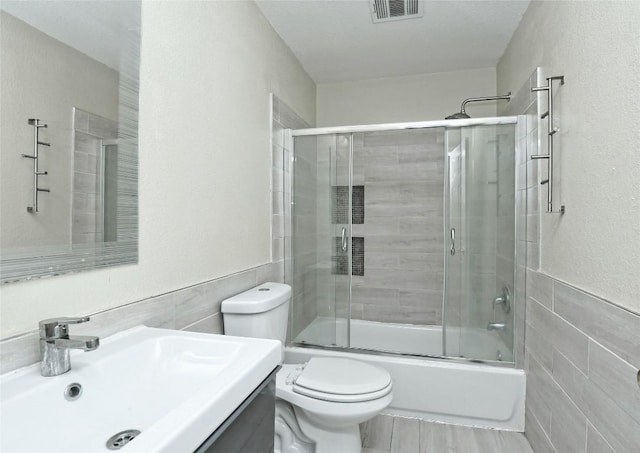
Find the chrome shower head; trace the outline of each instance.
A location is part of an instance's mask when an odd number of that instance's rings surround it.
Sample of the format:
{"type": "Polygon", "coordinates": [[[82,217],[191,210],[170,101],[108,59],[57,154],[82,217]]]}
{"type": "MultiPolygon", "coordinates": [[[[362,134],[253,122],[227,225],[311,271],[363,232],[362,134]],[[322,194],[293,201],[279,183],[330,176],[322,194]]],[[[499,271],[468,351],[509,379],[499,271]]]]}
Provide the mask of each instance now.
{"type": "Polygon", "coordinates": [[[507,100],[509,103],[511,96],[511,91],[507,95],[495,96],[491,96],[475,98],[469,98],[463,101],[461,108],[461,111],[445,117],[446,120],[459,119],[468,119],[471,117],[466,113],[465,108],[467,103],[474,102],[494,100],[507,100]]]}
{"type": "Polygon", "coordinates": [[[457,112],[453,114],[446,117],[445,118],[446,120],[459,119],[469,119],[470,117],[469,115],[464,112],[457,112]]]}

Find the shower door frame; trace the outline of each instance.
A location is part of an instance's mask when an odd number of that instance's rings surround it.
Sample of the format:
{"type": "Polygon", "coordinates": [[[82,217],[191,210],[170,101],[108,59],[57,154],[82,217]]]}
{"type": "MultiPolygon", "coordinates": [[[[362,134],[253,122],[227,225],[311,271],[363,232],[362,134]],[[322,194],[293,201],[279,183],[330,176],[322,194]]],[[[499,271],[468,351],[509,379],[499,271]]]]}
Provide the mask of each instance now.
{"type": "Polygon", "coordinates": [[[393,123],[389,123],[365,125],[341,126],[299,129],[291,129],[291,137],[324,135],[331,134],[349,134],[356,133],[390,131],[412,129],[425,129],[441,127],[446,128],[459,128],[469,126],[473,126],[511,124],[518,124],[519,116],[505,116],[501,117],[493,117],[450,120],[440,120],[417,122],[393,123]]]}
{"type": "MultiPolygon", "coordinates": [[[[349,169],[350,175],[349,194],[351,195],[353,160],[353,134],[359,133],[421,129],[443,128],[445,130],[476,126],[506,125],[513,124],[516,129],[514,144],[514,152],[518,154],[518,147],[527,145],[519,140],[520,135],[520,129],[526,127],[525,115],[461,119],[363,125],[340,126],[298,129],[288,129],[286,136],[289,141],[288,145],[292,152],[292,162],[295,157],[294,137],[299,137],[337,134],[350,135],[350,155],[349,169]]],[[[303,348],[319,349],[375,355],[401,357],[417,357],[427,359],[436,359],[462,363],[484,363],[494,366],[514,368],[516,361],[516,334],[518,333],[515,329],[517,321],[516,312],[518,308],[524,310],[524,306],[519,307],[516,299],[513,303],[514,316],[513,361],[502,361],[477,359],[469,357],[454,357],[444,355],[446,342],[445,313],[446,289],[443,296],[443,310],[442,355],[404,353],[354,348],[350,347],[351,341],[351,302],[352,292],[350,287],[349,291],[347,329],[347,346],[314,345],[307,343],[294,342],[291,338],[287,338],[287,345],[303,348]]],[[[517,265],[519,219],[516,208],[514,226],[514,261],[517,265]]],[[[289,181],[289,188],[291,195],[291,201],[293,205],[293,176],[289,181]]],[[[516,161],[515,176],[515,186],[516,192],[518,187],[517,163],[516,161]]],[[[351,248],[351,230],[349,236],[349,252],[351,248]]],[[[513,285],[517,285],[515,277],[513,285]]],[[[447,210],[445,202],[443,209],[447,210]]],[[[293,253],[290,258],[293,263],[293,253]]],[[[445,230],[445,242],[447,237],[445,230]]],[[[514,289],[514,300],[516,293],[514,289]]]]}

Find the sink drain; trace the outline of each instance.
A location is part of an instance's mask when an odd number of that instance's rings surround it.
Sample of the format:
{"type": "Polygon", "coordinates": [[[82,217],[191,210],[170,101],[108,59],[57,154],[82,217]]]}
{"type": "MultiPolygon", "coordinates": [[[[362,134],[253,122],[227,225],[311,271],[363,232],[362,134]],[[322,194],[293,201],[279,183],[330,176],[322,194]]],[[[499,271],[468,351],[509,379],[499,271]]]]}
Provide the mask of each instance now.
{"type": "Polygon", "coordinates": [[[77,383],[72,383],[67,386],[64,391],[64,396],[66,400],[70,401],[74,401],[78,399],[82,394],[82,388],[81,384],[77,383]]]}
{"type": "Polygon", "coordinates": [[[107,448],[111,450],[119,450],[141,433],[142,432],[138,430],[133,429],[129,430],[122,431],[109,438],[106,444],[107,448]]]}

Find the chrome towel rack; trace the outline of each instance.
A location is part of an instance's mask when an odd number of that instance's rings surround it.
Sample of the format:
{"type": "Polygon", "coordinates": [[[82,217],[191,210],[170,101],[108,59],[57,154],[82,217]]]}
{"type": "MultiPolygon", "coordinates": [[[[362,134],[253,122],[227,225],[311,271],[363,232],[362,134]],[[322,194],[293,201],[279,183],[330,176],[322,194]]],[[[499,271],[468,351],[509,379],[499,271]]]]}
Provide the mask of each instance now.
{"type": "Polygon", "coordinates": [[[38,196],[39,192],[50,192],[50,189],[44,189],[39,187],[39,176],[48,175],[48,171],[39,171],[39,146],[43,146],[50,147],[50,143],[43,142],[39,140],[39,132],[40,128],[46,128],[49,126],[40,122],[42,120],[35,118],[28,119],[28,124],[34,126],[34,150],[33,155],[22,154],[22,157],[32,159],[34,165],[33,169],[34,177],[33,181],[34,181],[33,206],[27,206],[27,211],[33,213],[38,212],[38,196]]]}
{"type": "Polygon", "coordinates": [[[531,159],[535,160],[540,159],[547,159],[548,169],[548,178],[540,182],[541,185],[547,184],[548,191],[547,204],[547,213],[557,213],[564,214],[565,210],[565,206],[561,205],[558,211],[553,211],[553,177],[554,141],[554,137],[558,130],[554,125],[553,116],[554,112],[553,103],[553,81],[560,81],[560,85],[564,85],[564,76],[555,76],[546,78],[547,82],[546,86],[531,88],[531,92],[546,91],[548,100],[548,110],[541,115],[541,119],[547,118],[548,124],[548,154],[531,155],[531,159]]]}

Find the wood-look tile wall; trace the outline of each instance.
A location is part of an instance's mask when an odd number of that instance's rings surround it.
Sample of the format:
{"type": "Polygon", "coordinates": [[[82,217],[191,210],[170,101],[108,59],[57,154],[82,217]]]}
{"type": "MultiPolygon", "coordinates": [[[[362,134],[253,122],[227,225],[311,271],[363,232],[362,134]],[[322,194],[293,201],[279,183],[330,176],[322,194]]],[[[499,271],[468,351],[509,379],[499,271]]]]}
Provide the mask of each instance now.
{"type": "Polygon", "coordinates": [[[527,295],[525,368],[527,375],[526,432],[535,452],[640,452],[640,316],[539,272],[529,269],[527,273],[527,295]]]}
{"type": "Polygon", "coordinates": [[[442,310],[444,271],[443,205],[444,171],[443,131],[439,129],[426,130],[409,130],[354,134],[353,184],[364,185],[364,224],[353,224],[353,236],[364,238],[364,276],[353,276],[351,312],[353,318],[374,321],[442,325],[442,310]]]}
{"type": "MultiPolygon", "coordinates": [[[[103,204],[105,199],[105,183],[104,179],[107,172],[104,166],[107,160],[102,147],[102,142],[117,139],[117,122],[74,107],[73,183],[72,218],[72,244],[102,242],[104,238],[106,220],[103,216],[105,208],[103,204]]],[[[112,223],[116,220],[110,219],[112,223]]]]}
{"type": "MultiPolygon", "coordinates": [[[[526,215],[520,225],[525,234],[526,260],[516,262],[518,272],[526,267],[526,313],[517,311],[517,324],[525,324],[523,364],[527,374],[526,419],[525,433],[535,452],[578,453],[628,453],[640,451],[640,315],[621,308],[611,302],[571,286],[540,271],[540,215],[546,215],[540,207],[541,200],[546,198],[546,188],[538,183],[546,177],[546,166],[530,159],[531,154],[546,154],[546,140],[539,114],[547,110],[543,95],[531,96],[530,87],[546,84],[539,67],[514,99],[520,103],[512,111],[527,114],[527,160],[519,164],[518,202],[526,204],[526,215]]],[[[524,338],[516,335],[516,343],[524,338]]]]}

